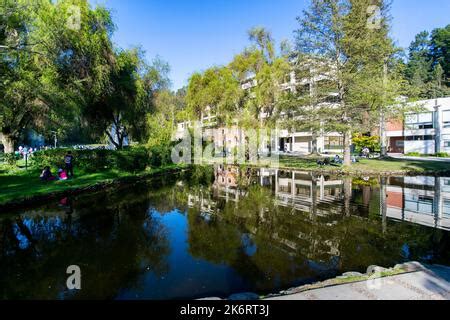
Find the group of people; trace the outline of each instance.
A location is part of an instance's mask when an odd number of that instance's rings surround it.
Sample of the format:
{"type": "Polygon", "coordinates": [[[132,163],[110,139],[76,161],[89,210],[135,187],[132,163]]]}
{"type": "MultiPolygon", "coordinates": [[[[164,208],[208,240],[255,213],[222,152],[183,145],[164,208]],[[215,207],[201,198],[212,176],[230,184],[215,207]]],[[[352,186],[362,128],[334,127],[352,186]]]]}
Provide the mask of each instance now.
{"type": "Polygon", "coordinates": [[[30,157],[38,150],[31,147],[29,148],[20,146],[16,152],[16,156],[17,155],[25,159],[25,158],[30,157]]]}
{"type": "MultiPolygon", "coordinates": [[[[328,165],[340,165],[344,164],[344,162],[342,158],[338,155],[337,155],[333,158],[326,158],[323,160],[319,160],[318,159],[317,164],[321,166],[328,165]]],[[[357,158],[354,156],[351,157],[351,162],[354,163],[355,163],[359,162],[357,158]]]]}
{"type": "Polygon", "coordinates": [[[51,181],[62,180],[64,181],[74,177],[73,162],[74,158],[70,150],[65,156],[64,159],[65,169],[61,168],[58,171],[57,177],[53,175],[49,166],[46,166],[43,170],[39,178],[43,181],[51,181]]]}

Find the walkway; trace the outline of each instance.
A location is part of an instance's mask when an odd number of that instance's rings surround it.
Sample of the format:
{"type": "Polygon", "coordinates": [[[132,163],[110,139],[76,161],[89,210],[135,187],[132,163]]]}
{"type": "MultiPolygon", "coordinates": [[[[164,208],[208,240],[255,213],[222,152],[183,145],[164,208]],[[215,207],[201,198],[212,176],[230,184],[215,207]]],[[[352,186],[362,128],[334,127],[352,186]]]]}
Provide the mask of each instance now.
{"type": "Polygon", "coordinates": [[[450,268],[442,266],[432,266],[408,273],[374,280],[340,285],[312,290],[290,295],[271,298],[266,300],[450,300],[450,268]]]}
{"type": "Polygon", "coordinates": [[[412,157],[406,156],[402,154],[389,154],[389,157],[396,159],[403,160],[419,161],[442,162],[449,162],[450,164],[450,158],[446,158],[426,157],[412,157]]]}

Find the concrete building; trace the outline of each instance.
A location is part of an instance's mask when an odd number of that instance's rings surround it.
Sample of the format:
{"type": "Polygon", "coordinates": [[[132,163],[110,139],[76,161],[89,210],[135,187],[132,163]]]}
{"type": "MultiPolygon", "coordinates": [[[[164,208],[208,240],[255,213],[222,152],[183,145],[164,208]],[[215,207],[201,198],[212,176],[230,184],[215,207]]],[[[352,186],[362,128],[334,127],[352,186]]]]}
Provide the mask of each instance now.
{"type": "Polygon", "coordinates": [[[405,153],[434,154],[442,152],[446,153],[450,153],[450,97],[442,98],[415,102],[413,105],[422,110],[420,112],[407,114],[404,121],[392,121],[387,124],[388,150],[392,153],[405,153]]]}
{"type": "MultiPolygon", "coordinates": [[[[315,139],[319,153],[329,153],[331,154],[343,152],[343,138],[341,134],[336,132],[321,132],[316,139],[311,132],[291,132],[287,130],[281,130],[277,132],[276,141],[271,141],[267,146],[263,146],[264,152],[267,152],[270,146],[271,151],[301,154],[310,154],[313,150],[313,145],[315,139]]],[[[234,120],[234,125],[227,128],[217,127],[216,117],[208,106],[198,121],[201,125],[204,134],[209,140],[214,141],[217,150],[222,150],[227,153],[231,153],[234,148],[239,146],[246,139],[245,132],[239,128],[239,119],[234,120]]],[[[293,71],[288,76],[285,83],[281,84],[280,90],[296,92],[300,90],[306,92],[312,92],[315,84],[321,81],[328,81],[325,76],[311,77],[307,79],[301,77],[293,71]]],[[[192,121],[187,121],[178,124],[174,139],[178,140],[183,138],[186,129],[194,127],[192,121]]],[[[249,76],[241,85],[243,90],[250,90],[258,85],[258,83],[254,76],[249,76]]],[[[331,92],[329,101],[324,103],[333,103],[335,94],[331,92]]],[[[263,119],[267,117],[267,114],[261,113],[259,117],[263,119]]]]}

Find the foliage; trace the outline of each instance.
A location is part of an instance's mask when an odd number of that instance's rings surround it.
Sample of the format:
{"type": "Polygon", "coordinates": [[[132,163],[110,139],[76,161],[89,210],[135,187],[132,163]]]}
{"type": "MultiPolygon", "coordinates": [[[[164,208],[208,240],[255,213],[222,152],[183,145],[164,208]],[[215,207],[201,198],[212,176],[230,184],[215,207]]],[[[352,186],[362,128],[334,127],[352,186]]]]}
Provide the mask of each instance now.
{"type": "Polygon", "coordinates": [[[217,115],[219,122],[224,123],[231,121],[233,116],[239,109],[243,95],[239,80],[236,78],[231,69],[224,67],[215,67],[206,70],[203,74],[197,73],[191,77],[188,85],[186,99],[187,108],[190,114],[192,119],[201,119],[208,114],[212,114],[217,115]]]}
{"type": "Polygon", "coordinates": [[[14,145],[24,131],[30,128],[50,139],[51,131],[57,131],[59,139],[63,138],[69,134],[82,133],[83,138],[89,135],[97,139],[106,133],[117,148],[122,148],[124,139],[128,137],[141,142],[146,140],[146,114],[151,112],[154,93],[171,85],[167,77],[169,66],[160,59],[155,59],[150,66],[145,62],[143,51],[138,48],[123,50],[113,45],[112,36],[115,29],[110,12],[99,4],[94,9],[87,0],[65,0],[57,1],[35,0],[4,0],[0,6],[0,72],[2,76],[0,80],[0,138],[8,153],[14,151],[14,145]],[[80,13],[79,21],[72,21],[73,15],[80,13]],[[112,126],[117,130],[110,130],[112,126]]]}
{"type": "MultiPolygon", "coordinates": [[[[86,172],[91,173],[100,172],[110,170],[116,170],[128,172],[138,172],[143,171],[150,166],[155,167],[167,164],[170,164],[165,150],[161,150],[157,152],[140,147],[138,148],[130,148],[118,151],[108,150],[73,150],[72,153],[74,157],[74,166],[86,172]]],[[[33,165],[37,168],[41,168],[48,166],[55,168],[64,168],[64,157],[68,151],[64,149],[51,150],[38,152],[33,156],[33,165]]]]}
{"type": "Polygon", "coordinates": [[[448,49],[450,45],[450,24],[444,28],[436,28],[431,33],[427,31],[423,31],[416,35],[415,39],[411,44],[409,48],[409,53],[408,62],[405,71],[405,76],[412,86],[413,90],[412,93],[415,97],[427,99],[450,95],[450,84],[449,80],[450,74],[450,54],[448,49]]]}
{"type": "Polygon", "coordinates": [[[172,148],[171,145],[164,144],[162,145],[156,145],[149,148],[150,156],[149,161],[149,165],[153,167],[158,167],[167,165],[172,163],[171,158],[171,152],[172,148]]]}
{"type": "Polygon", "coordinates": [[[7,153],[9,154],[4,154],[4,161],[10,166],[15,166],[18,159],[18,157],[13,153],[7,153]]]}
{"type": "Polygon", "coordinates": [[[445,152],[439,152],[441,153],[436,153],[435,156],[439,158],[450,158],[450,154],[445,152]]]}
{"type": "Polygon", "coordinates": [[[0,137],[5,147],[5,152],[10,153],[14,151],[14,143],[18,138],[23,128],[32,123],[37,127],[46,122],[56,115],[51,112],[55,109],[50,108],[52,102],[59,101],[62,97],[55,88],[56,75],[50,54],[41,44],[34,45],[36,40],[37,28],[43,21],[45,13],[51,11],[49,2],[36,0],[32,1],[14,1],[6,0],[0,6],[0,72],[1,76],[0,81],[0,137]]]}
{"type": "Polygon", "coordinates": [[[415,157],[419,157],[422,155],[418,152],[410,152],[406,154],[406,156],[415,157]]]}
{"type": "Polygon", "coordinates": [[[376,136],[368,136],[360,134],[357,134],[353,136],[352,141],[356,152],[359,153],[361,152],[363,148],[369,148],[372,152],[379,151],[380,149],[380,137],[376,136]]]}
{"type": "Polygon", "coordinates": [[[350,165],[350,139],[355,128],[370,131],[374,124],[379,122],[382,115],[393,113],[398,105],[397,99],[405,85],[401,77],[396,57],[397,51],[389,34],[390,16],[388,1],[378,1],[380,10],[376,27],[369,28],[367,8],[372,4],[372,0],[313,0],[309,9],[298,18],[299,28],[296,32],[297,63],[300,74],[307,74],[306,79],[313,79],[309,83],[312,89],[293,96],[294,101],[290,103],[288,110],[298,116],[299,122],[311,123],[316,131],[321,123],[325,123],[324,131],[339,131],[344,137],[344,160],[346,165],[350,165]],[[295,110],[296,104],[299,100],[309,102],[304,112],[295,110]],[[315,86],[315,79],[326,79],[324,87],[315,86]],[[303,70],[306,65],[310,69],[303,70]],[[317,114],[322,115],[317,120],[317,114]]]}

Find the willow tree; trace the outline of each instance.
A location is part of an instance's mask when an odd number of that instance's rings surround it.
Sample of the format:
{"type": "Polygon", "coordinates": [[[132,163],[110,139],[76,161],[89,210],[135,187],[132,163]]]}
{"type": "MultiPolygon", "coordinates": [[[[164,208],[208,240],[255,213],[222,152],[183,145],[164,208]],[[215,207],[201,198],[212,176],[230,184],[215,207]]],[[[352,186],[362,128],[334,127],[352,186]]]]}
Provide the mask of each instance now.
{"type": "Polygon", "coordinates": [[[275,51],[275,43],[270,32],[262,27],[256,27],[249,30],[248,35],[252,45],[244,50],[244,52],[236,56],[229,66],[237,76],[241,82],[254,82],[246,89],[245,98],[246,102],[244,111],[250,120],[257,121],[258,126],[265,128],[273,128],[277,122],[280,104],[286,94],[283,85],[290,81],[290,65],[286,55],[277,55],[275,51]]]}
{"type": "Polygon", "coordinates": [[[15,143],[24,129],[33,128],[42,133],[61,126],[67,118],[77,112],[81,102],[85,102],[87,97],[100,93],[104,87],[103,76],[107,73],[111,31],[113,27],[108,11],[100,7],[93,10],[87,0],[63,0],[55,3],[44,0],[5,0],[0,5],[0,68],[2,72],[0,80],[0,129],[2,142],[6,152],[13,152],[15,143]]]}
{"type": "Polygon", "coordinates": [[[14,145],[22,132],[31,122],[41,115],[47,107],[41,93],[47,89],[53,81],[52,69],[46,64],[48,56],[40,51],[39,45],[34,45],[32,31],[36,24],[37,16],[50,6],[44,1],[3,1],[0,5],[0,68],[1,72],[0,81],[0,137],[6,153],[14,152],[14,145]]]}
{"type": "Polygon", "coordinates": [[[203,73],[194,74],[191,78],[187,89],[186,102],[187,107],[193,117],[202,121],[203,117],[207,111],[216,116],[218,124],[229,124],[233,119],[241,104],[242,90],[239,80],[233,73],[231,69],[227,67],[214,67],[208,69],[203,73]]]}

